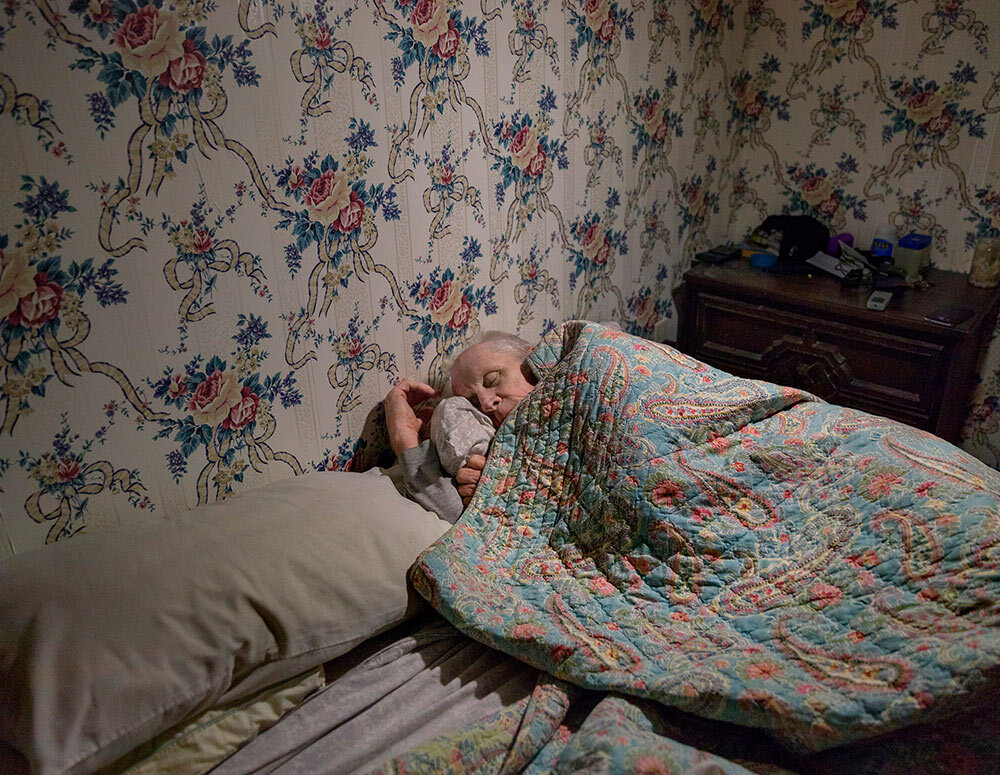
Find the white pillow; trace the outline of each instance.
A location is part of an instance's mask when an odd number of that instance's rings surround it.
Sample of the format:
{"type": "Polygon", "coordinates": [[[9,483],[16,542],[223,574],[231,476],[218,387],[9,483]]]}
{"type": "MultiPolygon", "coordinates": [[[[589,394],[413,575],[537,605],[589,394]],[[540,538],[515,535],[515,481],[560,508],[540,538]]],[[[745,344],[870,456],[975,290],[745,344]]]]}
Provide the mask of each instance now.
{"type": "Polygon", "coordinates": [[[94,771],[166,729],[212,706],[239,699],[345,652],[369,636],[393,626],[419,610],[421,604],[405,582],[413,559],[451,526],[400,495],[386,476],[324,471],[281,481],[164,521],[79,537],[0,562],[0,739],[25,756],[36,775],[77,775],[94,771]]]}

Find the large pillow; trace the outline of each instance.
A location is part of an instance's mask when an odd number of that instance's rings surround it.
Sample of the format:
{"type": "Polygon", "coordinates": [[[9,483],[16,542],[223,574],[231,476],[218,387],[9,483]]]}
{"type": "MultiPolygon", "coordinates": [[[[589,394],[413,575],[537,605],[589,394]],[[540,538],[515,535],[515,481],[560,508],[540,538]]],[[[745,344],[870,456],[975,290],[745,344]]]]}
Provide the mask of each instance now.
{"type": "Polygon", "coordinates": [[[0,563],[0,739],[22,754],[37,775],[78,775],[96,770],[161,732],[210,707],[236,700],[345,652],[364,639],[405,619],[420,608],[405,582],[406,572],[416,555],[451,526],[399,495],[388,478],[369,473],[312,473],[259,488],[217,504],[200,507],[171,520],[81,536],[0,563]]]}

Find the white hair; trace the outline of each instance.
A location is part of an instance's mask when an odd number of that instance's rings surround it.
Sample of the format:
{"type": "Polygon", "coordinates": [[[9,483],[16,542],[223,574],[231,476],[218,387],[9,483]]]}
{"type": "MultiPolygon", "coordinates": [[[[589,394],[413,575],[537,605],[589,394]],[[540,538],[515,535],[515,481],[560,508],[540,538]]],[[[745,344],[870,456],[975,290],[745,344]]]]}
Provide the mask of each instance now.
{"type": "Polygon", "coordinates": [[[483,332],[473,339],[469,346],[489,342],[497,351],[510,353],[523,360],[532,351],[532,345],[517,335],[497,330],[483,332]]]}
{"type": "MultiPolygon", "coordinates": [[[[440,365],[445,375],[450,375],[458,358],[470,348],[478,344],[489,343],[496,351],[513,355],[522,361],[529,355],[534,347],[529,342],[514,334],[497,330],[481,332],[470,341],[463,350],[440,365]]],[[[448,391],[450,394],[450,379],[448,379],[448,391]]]]}

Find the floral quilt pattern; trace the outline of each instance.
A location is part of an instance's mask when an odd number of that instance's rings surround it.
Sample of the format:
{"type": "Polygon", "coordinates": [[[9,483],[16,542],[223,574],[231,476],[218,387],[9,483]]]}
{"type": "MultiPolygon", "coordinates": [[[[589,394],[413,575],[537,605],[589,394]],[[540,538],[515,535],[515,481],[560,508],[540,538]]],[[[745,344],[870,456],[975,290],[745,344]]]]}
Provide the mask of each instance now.
{"type": "Polygon", "coordinates": [[[993,692],[1000,669],[1000,586],[996,572],[1000,530],[1000,474],[945,441],[892,421],[827,404],[799,391],[730,376],[672,350],[595,324],[573,321],[550,332],[529,359],[540,383],[500,427],[477,493],[461,522],[417,559],[413,583],[437,609],[465,633],[584,688],[629,693],[708,718],[769,730],[793,750],[821,750],[973,708],[993,692]]]}

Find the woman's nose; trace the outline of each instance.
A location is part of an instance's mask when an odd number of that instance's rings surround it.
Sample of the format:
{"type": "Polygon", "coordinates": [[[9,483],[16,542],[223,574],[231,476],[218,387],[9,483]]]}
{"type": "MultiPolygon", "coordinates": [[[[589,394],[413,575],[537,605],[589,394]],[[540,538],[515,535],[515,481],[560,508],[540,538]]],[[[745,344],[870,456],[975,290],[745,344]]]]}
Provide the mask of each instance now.
{"type": "Polygon", "coordinates": [[[481,407],[484,412],[488,412],[494,410],[499,405],[500,401],[499,397],[494,392],[483,390],[479,396],[479,402],[481,407]]]}

